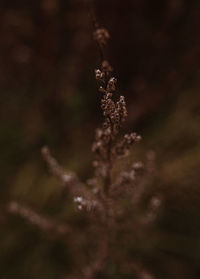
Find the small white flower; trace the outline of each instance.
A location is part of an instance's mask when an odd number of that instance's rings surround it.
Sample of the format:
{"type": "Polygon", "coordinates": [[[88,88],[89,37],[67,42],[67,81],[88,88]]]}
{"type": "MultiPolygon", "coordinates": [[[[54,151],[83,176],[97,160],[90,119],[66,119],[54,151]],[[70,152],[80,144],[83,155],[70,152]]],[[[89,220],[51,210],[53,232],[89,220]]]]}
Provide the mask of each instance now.
{"type": "Polygon", "coordinates": [[[83,198],[80,196],[74,198],[74,202],[78,203],[82,203],[83,202],[83,198]]]}

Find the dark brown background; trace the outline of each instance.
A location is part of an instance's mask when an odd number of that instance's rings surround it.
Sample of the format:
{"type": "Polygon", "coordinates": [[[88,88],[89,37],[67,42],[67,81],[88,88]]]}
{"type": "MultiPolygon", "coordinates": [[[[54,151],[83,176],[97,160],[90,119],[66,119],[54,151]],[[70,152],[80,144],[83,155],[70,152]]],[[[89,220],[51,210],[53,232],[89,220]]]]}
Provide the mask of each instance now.
{"type": "MultiPolygon", "coordinates": [[[[199,238],[200,230],[200,191],[199,187],[200,145],[200,99],[199,92],[200,38],[200,2],[196,0],[125,0],[95,1],[98,21],[109,30],[111,36],[107,53],[118,77],[119,91],[126,97],[129,115],[125,130],[135,130],[143,135],[144,141],[133,154],[140,153],[142,157],[150,149],[156,150],[157,171],[153,192],[159,191],[164,196],[163,208],[154,237],[156,245],[149,250],[140,245],[137,252],[158,278],[200,278],[200,242],[199,238]]],[[[80,177],[84,179],[90,176],[92,155],[90,149],[95,127],[101,123],[101,113],[99,107],[99,99],[92,71],[98,64],[98,51],[92,39],[92,25],[85,2],[80,0],[20,0],[12,1],[2,0],[0,4],[0,167],[1,201],[2,205],[12,198],[58,218],[67,218],[69,214],[67,204],[61,206],[58,183],[48,173],[40,155],[40,149],[44,144],[48,144],[56,156],[65,167],[77,171],[80,177]]],[[[73,269],[73,257],[77,257],[67,244],[65,248],[61,240],[46,238],[20,218],[8,217],[4,213],[0,213],[1,222],[0,239],[0,274],[1,279],[17,278],[21,279],[60,278],[63,272],[73,269]]]]}

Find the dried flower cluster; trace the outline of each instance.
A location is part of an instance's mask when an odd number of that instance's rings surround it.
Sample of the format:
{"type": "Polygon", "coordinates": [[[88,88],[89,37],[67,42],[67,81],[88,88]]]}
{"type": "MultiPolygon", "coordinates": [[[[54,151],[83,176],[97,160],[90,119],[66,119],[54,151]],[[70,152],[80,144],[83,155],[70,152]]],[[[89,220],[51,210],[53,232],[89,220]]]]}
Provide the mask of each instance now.
{"type": "MultiPolygon", "coordinates": [[[[127,109],[124,95],[119,96],[118,102],[114,100],[117,99],[116,85],[117,87],[117,79],[113,75],[113,70],[111,66],[107,60],[103,60],[100,68],[95,70],[95,77],[98,83],[99,87],[98,89],[102,96],[101,101],[101,108],[103,112],[104,120],[101,128],[96,129],[95,141],[92,147],[92,151],[96,154],[96,159],[93,164],[96,169],[96,174],[105,178],[109,177],[112,166],[113,161],[119,156],[126,155],[132,144],[141,140],[141,136],[138,136],[136,133],[126,134],[121,141],[117,142],[117,137],[119,133],[121,127],[127,116],[127,109]]],[[[101,40],[97,40],[101,48],[101,40]]],[[[106,43],[105,39],[110,37],[108,36],[104,38],[104,44],[106,43]]]]}
{"type": "MultiPolygon", "coordinates": [[[[145,215],[140,217],[139,209],[143,194],[151,181],[152,177],[154,157],[152,152],[149,154],[146,166],[140,162],[136,162],[128,169],[118,171],[118,175],[112,175],[114,165],[116,160],[126,156],[133,144],[140,141],[142,137],[134,133],[126,134],[120,137],[120,130],[123,123],[127,117],[127,109],[124,95],[118,96],[117,89],[117,80],[113,75],[113,70],[109,62],[104,58],[99,68],[95,70],[95,75],[98,85],[98,89],[101,95],[101,107],[104,119],[101,127],[96,130],[95,135],[95,140],[92,146],[92,150],[95,155],[95,159],[93,163],[95,170],[94,175],[84,183],[80,181],[75,173],[64,170],[52,156],[48,148],[44,147],[42,151],[43,158],[47,163],[53,175],[57,177],[68,191],[77,209],[83,211],[88,219],[88,230],[95,234],[95,239],[97,243],[97,250],[89,261],[87,266],[82,268],[81,272],[73,273],[71,278],[83,278],[90,279],[94,278],[99,271],[103,272],[105,265],[114,260],[126,271],[136,275],[140,278],[155,278],[138,263],[131,261],[122,253],[117,252],[118,247],[117,243],[124,228],[133,237],[137,230],[138,226],[146,231],[147,227],[155,218],[160,206],[160,198],[156,197],[152,198],[148,211],[145,215]],[[122,205],[121,200],[126,201],[125,209],[122,205]],[[120,258],[121,253],[123,258],[120,258]]],[[[64,224],[59,224],[48,218],[41,216],[30,209],[22,206],[15,202],[11,202],[8,207],[8,211],[13,214],[19,215],[46,232],[53,231],[67,235],[73,233],[74,228],[64,224]]],[[[97,28],[94,33],[94,38],[102,49],[106,44],[110,36],[108,32],[105,28],[97,28]]]]}
{"type": "Polygon", "coordinates": [[[99,44],[104,45],[108,42],[107,41],[110,37],[109,33],[108,33],[107,29],[103,28],[97,28],[94,33],[93,36],[94,34],[94,40],[96,40],[99,44]]]}

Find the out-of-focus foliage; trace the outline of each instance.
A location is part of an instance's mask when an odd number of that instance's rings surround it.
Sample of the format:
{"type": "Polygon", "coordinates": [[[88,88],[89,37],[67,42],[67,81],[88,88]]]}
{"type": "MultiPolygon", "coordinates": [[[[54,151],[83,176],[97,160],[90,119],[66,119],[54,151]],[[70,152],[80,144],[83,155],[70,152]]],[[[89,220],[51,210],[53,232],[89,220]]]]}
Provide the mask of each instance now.
{"type": "MultiPolygon", "coordinates": [[[[1,206],[0,218],[1,224],[0,239],[0,277],[4,279],[15,278],[24,279],[31,278],[62,278],[62,275],[76,268],[77,251],[73,250],[73,241],[81,242],[81,239],[64,240],[43,235],[35,228],[19,217],[7,216],[4,211],[4,206],[11,198],[58,219],[76,223],[81,228],[87,225],[75,214],[68,197],[63,196],[59,184],[48,173],[40,155],[40,149],[44,144],[48,144],[66,168],[76,170],[82,178],[88,177],[91,171],[90,161],[92,157],[90,150],[94,129],[100,121],[101,116],[98,103],[98,96],[93,77],[93,70],[98,61],[98,52],[92,38],[92,27],[85,1],[77,0],[52,0],[12,1],[2,0],[0,4],[0,88],[1,92],[0,111],[0,158],[1,206]]],[[[132,152],[132,159],[143,158],[147,151],[151,149],[155,150],[157,169],[155,182],[150,192],[162,194],[163,204],[155,233],[144,242],[136,242],[130,250],[134,258],[138,258],[159,278],[166,279],[170,278],[197,279],[200,275],[199,263],[200,259],[200,190],[199,186],[200,176],[199,168],[200,162],[200,99],[199,88],[200,38],[199,31],[200,1],[178,0],[107,1],[103,0],[96,3],[96,10],[101,23],[110,30],[111,37],[108,52],[119,79],[120,89],[126,97],[129,115],[126,128],[131,130],[134,126],[144,137],[143,143],[132,152]]],[[[125,278],[113,265],[110,269],[110,277],[125,278]]]]}

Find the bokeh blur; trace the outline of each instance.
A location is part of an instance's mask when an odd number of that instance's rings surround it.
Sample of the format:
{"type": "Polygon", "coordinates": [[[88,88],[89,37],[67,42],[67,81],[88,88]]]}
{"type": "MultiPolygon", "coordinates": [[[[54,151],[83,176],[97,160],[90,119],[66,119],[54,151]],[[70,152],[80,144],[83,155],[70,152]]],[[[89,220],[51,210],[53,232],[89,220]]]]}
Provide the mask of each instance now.
{"type": "MultiPolygon", "coordinates": [[[[99,62],[98,50],[92,38],[93,29],[86,2],[82,0],[1,0],[0,5],[0,170],[0,225],[0,279],[36,279],[56,279],[76,268],[73,258],[78,257],[75,250],[71,249],[70,240],[61,240],[41,233],[34,227],[21,218],[6,214],[4,208],[8,201],[15,200],[52,217],[73,222],[78,218],[63,196],[58,182],[49,173],[39,151],[43,145],[48,145],[53,153],[66,169],[76,171],[83,180],[89,177],[92,171],[91,163],[92,159],[91,148],[95,129],[101,122],[102,117],[99,105],[99,97],[94,78],[94,70],[99,62]]],[[[157,278],[164,279],[196,279],[200,278],[200,114],[200,32],[200,0],[125,0],[101,0],[94,3],[99,22],[109,30],[111,37],[107,53],[118,77],[119,90],[126,98],[129,114],[125,129],[139,132],[143,138],[142,143],[133,148],[131,159],[144,158],[147,150],[154,150],[156,154],[156,175],[153,187],[148,191],[161,194],[163,202],[154,236],[139,244],[132,253],[146,265],[157,278]]],[[[115,278],[129,278],[115,273],[115,278]]]]}

